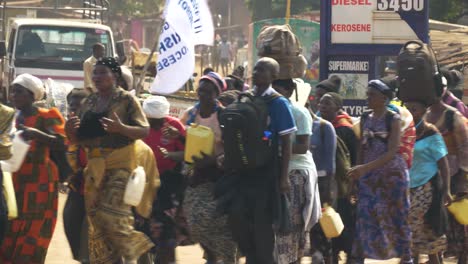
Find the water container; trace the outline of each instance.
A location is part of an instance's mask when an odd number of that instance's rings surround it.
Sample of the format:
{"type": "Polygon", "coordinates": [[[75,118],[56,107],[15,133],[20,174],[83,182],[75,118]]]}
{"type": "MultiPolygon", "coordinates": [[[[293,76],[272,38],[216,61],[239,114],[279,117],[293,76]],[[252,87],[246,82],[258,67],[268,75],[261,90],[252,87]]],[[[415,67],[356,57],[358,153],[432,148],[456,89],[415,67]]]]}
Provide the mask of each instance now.
{"type": "Polygon", "coordinates": [[[30,147],[30,145],[28,142],[24,141],[22,137],[21,136],[22,132],[21,130],[14,133],[14,137],[12,141],[12,157],[9,159],[4,161],[0,161],[0,166],[1,164],[2,171],[14,173],[14,172],[18,171],[22,164],[30,147]]]}
{"type": "Polygon", "coordinates": [[[8,210],[8,219],[11,220],[17,218],[18,216],[17,204],[15,192],[13,184],[12,177],[11,173],[3,171],[3,185],[4,195],[6,202],[8,210]]]}
{"type": "Polygon", "coordinates": [[[201,153],[204,153],[208,155],[213,155],[214,151],[214,134],[211,128],[195,124],[191,124],[187,131],[186,143],[185,150],[185,154],[184,158],[187,163],[193,163],[192,156],[198,157],[202,157],[201,153]]]}
{"type": "Polygon", "coordinates": [[[468,198],[464,198],[454,202],[449,206],[448,205],[448,210],[452,213],[457,221],[458,222],[463,225],[468,225],[468,198]]]}
{"type": "Polygon", "coordinates": [[[138,206],[140,203],[142,199],[145,187],[146,181],[146,174],[143,167],[142,166],[138,166],[132,173],[127,184],[126,189],[124,195],[124,203],[128,205],[134,206],[138,206]]]}
{"type": "Polygon", "coordinates": [[[344,228],[344,225],[340,216],[334,209],[326,204],[324,204],[324,208],[322,210],[322,216],[319,221],[322,229],[324,233],[327,238],[335,238],[339,236],[342,232],[344,228]]]}

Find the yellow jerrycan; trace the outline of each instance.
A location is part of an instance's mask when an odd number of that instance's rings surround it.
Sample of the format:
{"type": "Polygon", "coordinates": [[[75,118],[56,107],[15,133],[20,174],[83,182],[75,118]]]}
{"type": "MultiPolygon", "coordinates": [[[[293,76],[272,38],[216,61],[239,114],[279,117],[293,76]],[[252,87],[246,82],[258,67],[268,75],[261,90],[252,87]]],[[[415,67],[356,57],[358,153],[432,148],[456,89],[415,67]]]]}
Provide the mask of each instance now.
{"type": "Polygon", "coordinates": [[[342,232],[344,228],[344,225],[340,216],[332,207],[327,204],[324,204],[324,208],[322,210],[322,217],[321,217],[319,222],[326,237],[329,238],[335,238],[341,235],[342,232]]]}
{"type": "Polygon", "coordinates": [[[211,128],[205,126],[199,125],[192,123],[188,129],[187,128],[187,133],[185,149],[184,160],[188,163],[193,163],[192,156],[198,157],[202,157],[201,153],[204,153],[208,155],[214,155],[214,142],[215,140],[214,133],[211,128]]]}
{"type": "Polygon", "coordinates": [[[460,224],[464,225],[468,225],[468,198],[466,197],[453,202],[452,203],[448,208],[450,212],[460,224]]]}

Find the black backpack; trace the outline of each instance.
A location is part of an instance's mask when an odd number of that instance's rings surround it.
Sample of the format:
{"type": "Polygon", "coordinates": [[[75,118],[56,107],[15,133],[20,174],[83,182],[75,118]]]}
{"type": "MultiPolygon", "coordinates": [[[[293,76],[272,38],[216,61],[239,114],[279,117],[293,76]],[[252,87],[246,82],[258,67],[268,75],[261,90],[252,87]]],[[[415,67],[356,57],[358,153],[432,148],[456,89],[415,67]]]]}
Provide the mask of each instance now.
{"type": "Polygon", "coordinates": [[[442,95],[444,86],[442,82],[442,76],[439,72],[439,68],[436,57],[432,49],[432,48],[420,41],[408,41],[403,47],[400,52],[397,59],[397,70],[399,83],[398,98],[404,102],[411,101],[423,101],[432,104],[442,95]]]}
{"type": "Polygon", "coordinates": [[[274,136],[268,130],[268,126],[269,112],[268,107],[269,103],[281,95],[275,93],[269,96],[255,96],[249,93],[241,93],[238,98],[237,101],[228,106],[219,113],[219,121],[222,131],[222,138],[224,142],[224,152],[225,157],[224,166],[226,170],[236,170],[260,168],[270,162],[277,151],[277,145],[274,141],[274,136]]]}

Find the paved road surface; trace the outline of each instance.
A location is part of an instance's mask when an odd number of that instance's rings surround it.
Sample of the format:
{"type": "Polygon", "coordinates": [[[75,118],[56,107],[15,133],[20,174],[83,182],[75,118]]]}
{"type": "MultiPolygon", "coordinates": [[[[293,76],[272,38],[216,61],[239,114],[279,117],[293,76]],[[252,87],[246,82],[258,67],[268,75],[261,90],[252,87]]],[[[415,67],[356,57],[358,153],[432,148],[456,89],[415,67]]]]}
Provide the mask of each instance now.
{"type": "MultiPolygon", "coordinates": [[[[53,239],[52,240],[46,260],[45,264],[76,264],[79,262],[73,261],[71,253],[64,232],[62,218],[62,211],[66,196],[60,193],[59,202],[59,215],[58,220],[53,239]]],[[[205,262],[202,258],[202,253],[201,249],[197,246],[190,246],[188,247],[179,247],[177,250],[177,259],[179,264],[204,264],[205,262]]],[[[398,260],[381,261],[366,260],[366,263],[398,264],[398,260]]],[[[311,260],[307,259],[301,264],[309,264],[311,260]]],[[[452,264],[456,262],[450,261],[444,261],[448,264],[452,264]]]]}

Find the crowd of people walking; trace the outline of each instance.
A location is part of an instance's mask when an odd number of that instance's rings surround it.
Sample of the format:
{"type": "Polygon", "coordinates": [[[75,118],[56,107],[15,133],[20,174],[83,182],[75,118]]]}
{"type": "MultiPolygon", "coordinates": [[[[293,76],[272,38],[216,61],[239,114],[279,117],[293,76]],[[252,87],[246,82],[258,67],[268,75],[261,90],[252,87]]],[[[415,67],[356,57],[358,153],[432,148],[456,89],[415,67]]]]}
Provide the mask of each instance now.
{"type": "Polygon", "coordinates": [[[37,103],[44,98],[44,86],[41,80],[29,74],[21,74],[12,82],[11,101],[17,113],[2,104],[2,138],[13,130],[21,131],[19,136],[30,145],[21,167],[12,174],[18,210],[18,218],[7,221],[3,212],[1,222],[0,263],[44,263],[57,218],[58,191],[68,190],[68,195],[63,215],[65,230],[74,258],[82,263],[150,263],[167,264],[176,262],[175,247],[199,243],[207,263],[236,264],[244,256],[247,264],[298,264],[304,256],[312,254],[314,263],[337,264],[345,252],[347,263],[363,263],[366,258],[382,260],[400,258],[402,264],[419,263],[420,254],[428,255],[430,264],[442,263],[444,257],[455,256],[459,264],[467,264],[468,229],[447,212],[447,205],[468,195],[468,127],[466,106],[447,91],[434,103],[416,100],[397,104],[394,100],[397,81],[389,77],[369,81],[367,91],[368,110],[358,119],[349,116],[343,109],[340,78],[334,76],[317,84],[314,104],[298,105],[293,98],[297,85],[294,79],[277,79],[281,67],[274,59],[263,57],[253,65],[252,90],[246,95],[243,76],[227,77],[228,81],[209,68],[199,80],[197,92],[198,101],[178,118],[170,116],[170,103],[164,96],[150,96],[141,101],[120,86],[122,70],[115,58],[101,58],[102,46],[95,44],[94,51],[98,58],[86,61],[88,72],[86,89],[73,89],[68,96],[68,116],[64,116],[55,108],[42,108],[37,103]],[[231,158],[233,132],[224,114],[235,109],[239,95],[256,105],[259,126],[265,120],[261,148],[244,147],[260,162],[255,166],[235,167],[231,158]],[[192,157],[193,163],[183,161],[188,129],[193,123],[209,128],[214,136],[214,152],[192,157]],[[128,204],[125,199],[127,185],[140,165],[146,172],[146,180],[143,194],[139,205],[128,204]],[[333,207],[340,216],[345,227],[339,236],[331,238],[319,223],[323,208],[333,207]],[[67,161],[54,158],[53,153],[66,153],[67,161]]]}

